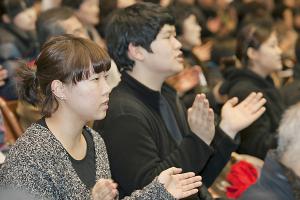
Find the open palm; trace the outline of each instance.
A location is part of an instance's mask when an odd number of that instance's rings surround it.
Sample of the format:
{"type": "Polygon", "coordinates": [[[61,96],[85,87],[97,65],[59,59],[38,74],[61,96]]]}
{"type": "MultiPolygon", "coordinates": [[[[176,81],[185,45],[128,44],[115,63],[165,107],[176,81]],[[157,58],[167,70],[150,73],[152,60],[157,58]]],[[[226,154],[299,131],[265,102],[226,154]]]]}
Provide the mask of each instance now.
{"type": "Polygon", "coordinates": [[[201,176],[195,176],[195,173],[191,172],[184,173],[180,174],[182,171],[182,169],[173,167],[164,171],[159,175],[158,180],[160,183],[164,184],[164,185],[166,189],[171,195],[177,199],[180,199],[185,198],[194,194],[198,192],[198,187],[202,186],[201,178],[202,180],[201,176]]]}
{"type": "Polygon", "coordinates": [[[235,97],[227,101],[224,105],[222,109],[221,115],[222,119],[220,125],[224,132],[226,132],[229,136],[234,137],[235,137],[236,133],[247,127],[260,117],[265,111],[265,107],[262,106],[266,103],[266,101],[263,97],[262,93],[258,93],[252,92],[247,98],[238,104],[238,98],[235,97]]]}

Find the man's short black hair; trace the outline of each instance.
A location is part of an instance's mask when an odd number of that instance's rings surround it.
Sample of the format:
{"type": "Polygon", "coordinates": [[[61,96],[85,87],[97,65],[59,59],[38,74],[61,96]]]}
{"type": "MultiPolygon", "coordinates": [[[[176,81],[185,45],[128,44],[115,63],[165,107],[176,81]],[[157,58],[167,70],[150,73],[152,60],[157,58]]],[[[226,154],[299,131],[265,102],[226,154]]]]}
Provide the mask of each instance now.
{"type": "Polygon", "coordinates": [[[135,46],[140,46],[146,49],[147,51],[152,52],[150,46],[152,42],[156,37],[160,31],[163,26],[167,24],[174,25],[174,18],[169,14],[167,10],[163,8],[158,5],[150,3],[138,3],[123,9],[118,10],[113,14],[108,23],[106,30],[106,40],[108,48],[110,55],[116,63],[120,71],[127,70],[132,70],[135,62],[129,59],[127,53],[129,44],[131,43],[135,46]]]}
{"type": "Polygon", "coordinates": [[[68,19],[74,16],[75,17],[74,11],[70,8],[66,7],[56,7],[58,8],[53,8],[41,13],[38,18],[36,23],[38,40],[41,47],[46,41],[46,40],[53,36],[62,35],[66,33],[66,32],[62,26],[58,22],[63,21],[68,19]]]}

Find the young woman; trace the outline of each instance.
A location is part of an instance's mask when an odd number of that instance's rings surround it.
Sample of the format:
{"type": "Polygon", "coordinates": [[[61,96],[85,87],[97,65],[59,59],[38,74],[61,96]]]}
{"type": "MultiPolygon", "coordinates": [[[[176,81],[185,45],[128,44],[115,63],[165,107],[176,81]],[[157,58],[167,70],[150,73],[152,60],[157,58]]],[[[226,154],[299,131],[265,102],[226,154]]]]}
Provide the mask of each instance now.
{"type": "Polygon", "coordinates": [[[266,111],[257,121],[241,132],[241,144],[239,148],[239,152],[249,154],[264,159],[268,149],[276,147],[276,139],[277,135],[276,132],[282,113],[284,109],[283,102],[279,93],[275,87],[271,78],[270,75],[274,72],[281,70],[282,66],[281,59],[281,51],[278,45],[276,34],[272,27],[272,25],[266,22],[259,22],[261,23],[246,26],[241,31],[238,37],[236,54],[242,65],[242,69],[231,69],[227,74],[227,80],[220,91],[229,95],[229,97],[236,96],[241,100],[243,99],[252,92],[262,92],[267,101],[266,106],[266,111]]]}
{"type": "MultiPolygon", "coordinates": [[[[20,98],[34,104],[41,103],[43,118],[29,127],[11,150],[0,172],[0,185],[5,188],[17,190],[31,195],[37,199],[97,199],[106,200],[115,199],[117,195],[117,184],[110,180],[111,175],[105,145],[99,134],[85,125],[88,121],[103,119],[107,112],[110,89],[106,82],[106,73],[110,66],[110,59],[107,53],[95,43],[89,40],[67,35],[55,37],[47,42],[43,47],[40,54],[36,60],[36,71],[25,66],[19,71],[19,82],[20,98]]],[[[142,190],[134,192],[128,199],[170,199],[187,197],[197,192],[201,182],[201,178],[193,173],[181,173],[181,169],[171,168],[162,172],[156,179],[142,190]]]]}

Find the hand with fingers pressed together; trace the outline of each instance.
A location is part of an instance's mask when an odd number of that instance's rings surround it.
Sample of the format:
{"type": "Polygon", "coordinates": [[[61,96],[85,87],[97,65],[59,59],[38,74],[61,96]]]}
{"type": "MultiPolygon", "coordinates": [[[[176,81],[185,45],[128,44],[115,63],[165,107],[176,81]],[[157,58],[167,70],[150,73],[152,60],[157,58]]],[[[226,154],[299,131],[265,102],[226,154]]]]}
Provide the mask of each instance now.
{"type": "Polygon", "coordinates": [[[118,193],[117,188],[117,184],[112,181],[113,180],[107,179],[101,179],[99,180],[98,180],[92,190],[92,199],[95,200],[114,200],[116,197],[118,193]]]}
{"type": "Polygon", "coordinates": [[[192,107],[188,109],[188,122],[191,130],[201,139],[207,144],[209,145],[213,139],[215,134],[214,115],[213,109],[209,108],[209,103],[204,94],[198,94],[195,99],[193,104],[192,107]]]}
{"type": "Polygon", "coordinates": [[[195,173],[191,172],[183,173],[181,168],[178,168],[172,167],[160,173],[158,177],[158,181],[163,184],[166,189],[171,195],[177,199],[182,199],[197,193],[198,192],[198,188],[202,185],[202,181],[201,183],[202,177],[200,176],[195,176],[195,173]]]}
{"type": "Polygon", "coordinates": [[[258,93],[252,92],[248,97],[238,104],[238,98],[236,97],[230,99],[226,102],[222,108],[221,115],[221,117],[220,128],[232,138],[234,138],[238,132],[242,130],[247,127],[260,117],[265,111],[266,110],[264,106],[262,106],[266,103],[266,99],[264,98],[262,93],[258,93]]]}

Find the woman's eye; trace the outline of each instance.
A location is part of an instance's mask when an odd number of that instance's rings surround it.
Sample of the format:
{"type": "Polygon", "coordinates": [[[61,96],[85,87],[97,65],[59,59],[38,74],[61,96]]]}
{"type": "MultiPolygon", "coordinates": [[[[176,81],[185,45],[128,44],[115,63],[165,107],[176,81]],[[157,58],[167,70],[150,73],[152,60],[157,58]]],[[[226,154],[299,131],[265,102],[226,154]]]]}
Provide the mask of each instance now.
{"type": "Polygon", "coordinates": [[[96,80],[96,81],[100,79],[97,77],[92,80],[96,80]]]}

